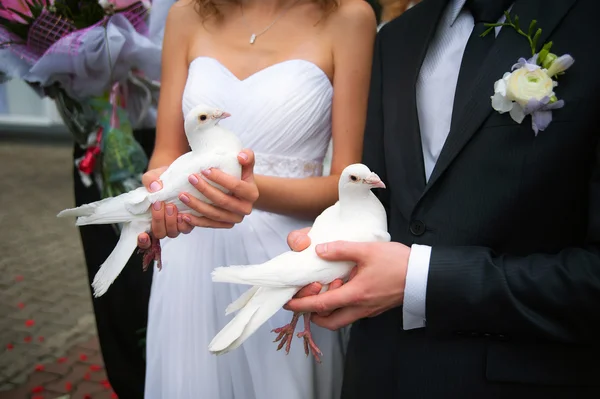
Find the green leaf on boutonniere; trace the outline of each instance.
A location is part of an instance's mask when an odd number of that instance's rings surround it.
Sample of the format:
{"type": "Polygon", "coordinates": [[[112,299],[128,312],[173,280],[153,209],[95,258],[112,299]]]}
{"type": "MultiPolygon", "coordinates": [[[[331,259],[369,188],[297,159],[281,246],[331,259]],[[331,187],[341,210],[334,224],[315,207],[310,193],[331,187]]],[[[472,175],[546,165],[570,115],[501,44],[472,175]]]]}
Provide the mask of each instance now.
{"type": "Polygon", "coordinates": [[[528,36],[530,36],[531,37],[534,33],[536,26],[537,22],[536,20],[532,20],[529,27],[528,36]]]}
{"type": "Polygon", "coordinates": [[[492,31],[496,26],[493,24],[486,24],[483,26],[489,26],[480,36],[480,37],[484,37],[492,31]]]}
{"type": "Polygon", "coordinates": [[[520,29],[519,23],[519,19],[518,15],[515,15],[514,19],[514,23],[513,23],[515,27],[515,28],[518,32],[520,29]]]}
{"type": "Polygon", "coordinates": [[[550,52],[550,50],[553,44],[553,42],[547,42],[540,51],[538,55],[537,63],[542,66],[544,62],[550,52]]]}
{"type": "Polygon", "coordinates": [[[535,54],[535,51],[537,47],[537,43],[542,32],[542,30],[541,28],[537,30],[532,40],[532,44],[531,42],[532,48],[532,55],[535,54]]]}

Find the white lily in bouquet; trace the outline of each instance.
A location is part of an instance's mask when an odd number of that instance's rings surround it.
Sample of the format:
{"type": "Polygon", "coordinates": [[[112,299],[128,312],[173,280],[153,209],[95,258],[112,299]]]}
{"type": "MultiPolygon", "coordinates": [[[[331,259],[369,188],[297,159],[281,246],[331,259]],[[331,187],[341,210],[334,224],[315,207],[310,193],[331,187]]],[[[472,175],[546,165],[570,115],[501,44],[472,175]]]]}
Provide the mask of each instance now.
{"type": "Polygon", "coordinates": [[[82,181],[89,186],[96,179],[104,197],[114,196],[132,189],[141,184],[141,176],[147,165],[147,157],[133,136],[132,126],[136,126],[144,117],[148,109],[157,99],[160,71],[160,44],[148,39],[146,21],[151,2],[136,0],[3,0],[0,4],[0,74],[25,80],[41,94],[54,99],[64,121],[77,143],[86,149],[85,155],[76,162],[82,181]]]}

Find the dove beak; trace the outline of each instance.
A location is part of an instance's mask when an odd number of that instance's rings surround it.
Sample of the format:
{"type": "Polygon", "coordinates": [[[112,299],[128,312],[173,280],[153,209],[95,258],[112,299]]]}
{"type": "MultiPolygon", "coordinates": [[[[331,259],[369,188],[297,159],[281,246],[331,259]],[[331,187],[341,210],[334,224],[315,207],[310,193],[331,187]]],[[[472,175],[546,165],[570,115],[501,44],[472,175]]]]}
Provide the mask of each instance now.
{"type": "Polygon", "coordinates": [[[231,114],[226,112],[222,112],[221,117],[220,115],[219,119],[223,119],[227,118],[231,116],[231,114]]]}
{"type": "Polygon", "coordinates": [[[371,186],[373,188],[386,188],[385,184],[382,181],[377,174],[373,173],[371,173],[365,180],[365,182],[371,186]]]}

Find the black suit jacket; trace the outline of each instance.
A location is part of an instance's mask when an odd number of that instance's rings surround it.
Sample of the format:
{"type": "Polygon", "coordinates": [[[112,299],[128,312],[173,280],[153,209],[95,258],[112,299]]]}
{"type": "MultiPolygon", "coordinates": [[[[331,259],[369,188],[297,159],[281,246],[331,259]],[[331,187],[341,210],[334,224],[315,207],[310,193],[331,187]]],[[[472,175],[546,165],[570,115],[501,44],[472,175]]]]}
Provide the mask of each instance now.
{"type": "Polygon", "coordinates": [[[492,109],[490,101],[494,83],[520,58],[531,54],[527,40],[510,28],[503,28],[473,81],[473,90],[460,108],[454,110],[451,130],[428,183],[425,178],[414,87],[429,43],[448,0],[425,0],[380,30],[376,44],[366,132],[364,162],[384,179],[388,189],[378,193],[387,208],[391,238],[407,245],[415,243],[433,246],[426,298],[426,329],[402,330],[402,309],[395,309],[374,318],[360,320],[353,326],[349,345],[343,393],[343,398],[600,398],[600,182],[599,114],[600,110],[600,68],[597,45],[600,4],[597,0],[516,0],[511,13],[518,15],[524,27],[534,18],[543,31],[540,43],[553,40],[555,54],[571,53],[576,63],[560,78],[556,92],[566,103],[565,108],[553,112],[553,123],[536,137],[533,133],[529,116],[519,126],[508,114],[500,115],[492,109]]]}

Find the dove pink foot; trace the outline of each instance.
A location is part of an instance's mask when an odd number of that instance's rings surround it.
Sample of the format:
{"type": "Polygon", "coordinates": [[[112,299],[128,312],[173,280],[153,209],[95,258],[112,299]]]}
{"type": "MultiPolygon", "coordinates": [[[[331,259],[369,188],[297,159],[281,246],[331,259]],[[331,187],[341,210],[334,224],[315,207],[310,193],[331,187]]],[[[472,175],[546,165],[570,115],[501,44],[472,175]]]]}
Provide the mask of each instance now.
{"type": "Polygon", "coordinates": [[[318,363],[322,363],[320,358],[323,354],[313,340],[311,331],[310,326],[310,313],[305,313],[303,316],[304,320],[304,324],[305,330],[297,334],[298,338],[304,338],[304,346],[305,352],[308,357],[310,351],[313,355],[315,359],[318,363]]]}
{"type": "Polygon", "coordinates": [[[156,239],[152,234],[150,234],[151,246],[147,249],[139,249],[138,252],[143,254],[143,270],[146,271],[148,267],[153,261],[157,261],[157,266],[159,270],[162,268],[161,255],[161,251],[160,240],[156,239]]]}
{"type": "Polygon", "coordinates": [[[285,344],[285,353],[289,354],[290,349],[293,337],[295,330],[300,314],[295,312],[290,323],[282,327],[271,330],[279,335],[277,337],[273,342],[281,341],[277,348],[278,351],[282,349],[285,344]]]}

